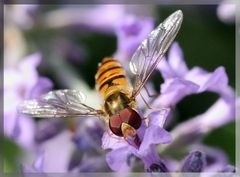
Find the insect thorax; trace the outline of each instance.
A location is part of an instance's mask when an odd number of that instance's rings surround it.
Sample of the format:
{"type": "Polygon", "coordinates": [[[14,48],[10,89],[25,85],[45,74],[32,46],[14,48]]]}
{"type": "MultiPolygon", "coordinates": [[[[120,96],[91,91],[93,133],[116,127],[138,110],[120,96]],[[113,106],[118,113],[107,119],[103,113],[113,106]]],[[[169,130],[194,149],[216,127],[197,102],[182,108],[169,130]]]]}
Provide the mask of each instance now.
{"type": "Polygon", "coordinates": [[[109,116],[110,118],[113,115],[117,114],[121,110],[122,110],[127,107],[133,107],[134,105],[134,100],[130,100],[128,96],[124,93],[120,91],[119,92],[115,92],[107,97],[105,101],[104,106],[105,111],[109,116]]]}

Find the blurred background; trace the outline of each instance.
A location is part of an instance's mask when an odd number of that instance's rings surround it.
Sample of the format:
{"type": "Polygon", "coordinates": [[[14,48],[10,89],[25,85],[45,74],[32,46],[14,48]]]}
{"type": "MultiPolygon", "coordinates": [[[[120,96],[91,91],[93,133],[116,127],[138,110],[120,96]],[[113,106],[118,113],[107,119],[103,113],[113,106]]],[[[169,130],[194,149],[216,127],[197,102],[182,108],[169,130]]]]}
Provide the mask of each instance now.
{"type": "MultiPolygon", "coordinates": [[[[145,17],[149,17],[153,19],[155,27],[157,25],[170,14],[176,10],[181,9],[184,15],[183,23],[180,31],[176,39],[183,51],[185,60],[189,68],[195,66],[199,66],[210,72],[219,66],[224,66],[228,76],[230,85],[235,89],[235,29],[234,8],[223,8],[221,4],[216,5],[121,5],[35,5],[17,5],[4,5],[4,69],[10,67],[14,67],[27,56],[36,52],[40,53],[42,59],[37,69],[39,75],[49,78],[53,83],[53,89],[73,88],[78,89],[94,89],[95,85],[95,81],[94,77],[97,69],[98,63],[106,56],[111,56],[117,51],[117,40],[116,29],[119,22],[123,19],[125,14],[132,14],[140,18],[145,17]]],[[[177,108],[178,112],[177,123],[184,121],[207,110],[218,98],[217,94],[209,92],[204,93],[187,97],[178,103],[177,108]]],[[[213,131],[203,138],[205,143],[223,150],[228,156],[231,163],[235,165],[235,123],[231,123],[213,131]]],[[[9,171],[18,171],[19,163],[17,159],[23,155],[21,146],[9,137],[6,136],[2,137],[4,144],[4,161],[6,164],[5,170],[9,171]]],[[[156,73],[151,78],[154,82],[157,90],[163,81],[156,73]]]]}

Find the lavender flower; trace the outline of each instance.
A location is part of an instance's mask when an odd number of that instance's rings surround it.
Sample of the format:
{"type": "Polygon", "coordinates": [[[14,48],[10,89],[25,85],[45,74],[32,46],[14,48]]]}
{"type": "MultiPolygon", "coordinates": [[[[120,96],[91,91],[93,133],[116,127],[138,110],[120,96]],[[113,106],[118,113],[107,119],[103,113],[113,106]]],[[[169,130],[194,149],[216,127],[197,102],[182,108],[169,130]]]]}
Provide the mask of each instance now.
{"type": "MultiPolygon", "coordinates": [[[[171,136],[167,131],[162,128],[162,124],[158,124],[158,120],[151,119],[151,115],[149,118],[150,122],[143,122],[141,126],[138,131],[138,135],[141,142],[139,147],[134,146],[130,144],[125,140],[119,138],[113,135],[109,135],[108,133],[104,133],[102,140],[102,147],[105,149],[111,149],[113,150],[106,155],[107,164],[108,163],[111,169],[117,171],[122,170],[126,171],[130,168],[127,163],[128,156],[132,154],[139,158],[143,161],[145,170],[149,169],[153,163],[158,164],[160,163],[160,159],[157,153],[155,145],[160,144],[165,144],[171,142],[171,136]]],[[[163,111],[161,115],[157,118],[164,121],[169,111],[163,111]]]]}
{"type": "Polygon", "coordinates": [[[4,71],[4,131],[5,135],[14,139],[20,144],[26,147],[31,147],[34,143],[34,136],[33,134],[35,125],[34,120],[21,116],[17,112],[17,106],[25,99],[29,98],[36,97],[49,90],[52,86],[51,81],[43,77],[39,77],[36,68],[39,64],[41,60],[40,54],[36,53],[29,56],[20,62],[16,68],[5,68],[4,71]]]}
{"type": "Polygon", "coordinates": [[[181,171],[184,172],[202,172],[203,168],[204,168],[206,164],[205,160],[206,161],[205,157],[203,153],[199,151],[193,151],[195,152],[191,152],[186,158],[181,171]]]}
{"type": "Polygon", "coordinates": [[[126,60],[128,61],[142,41],[146,38],[148,34],[152,31],[154,26],[153,19],[149,17],[142,18],[140,19],[135,16],[131,15],[126,15],[119,23],[116,28],[117,44],[117,49],[115,55],[115,57],[122,61],[126,60]]]}
{"type": "Polygon", "coordinates": [[[184,61],[182,52],[178,44],[174,43],[170,49],[169,54],[168,61],[164,60],[159,64],[158,68],[162,75],[165,81],[161,86],[161,91],[162,95],[156,99],[154,104],[157,104],[165,106],[173,106],[184,97],[191,94],[196,93],[200,93],[206,91],[210,91],[218,93],[223,99],[227,101],[234,100],[234,92],[232,88],[228,84],[228,79],[224,67],[218,67],[214,72],[210,73],[198,67],[195,67],[190,70],[187,67],[184,61]]]}
{"type": "MultiPolygon", "coordinates": [[[[219,67],[213,73],[209,73],[198,67],[195,67],[189,70],[184,62],[181,50],[177,43],[174,43],[170,49],[167,62],[165,59],[159,66],[159,69],[162,74],[165,81],[160,88],[162,93],[153,103],[154,106],[170,106],[174,108],[177,103],[185,96],[192,94],[200,93],[206,91],[210,91],[218,93],[220,97],[205,113],[192,118],[187,121],[177,125],[172,131],[173,138],[173,142],[165,147],[168,149],[175,149],[180,147],[183,149],[192,145],[195,143],[200,143],[202,136],[212,130],[233,121],[235,116],[235,102],[236,100],[233,89],[228,84],[228,79],[223,67],[219,67]]],[[[217,171],[227,164],[227,159],[223,160],[218,159],[212,164],[206,164],[205,171],[217,171]],[[218,168],[212,168],[215,164],[218,168]]],[[[213,158],[224,157],[224,155],[220,155],[216,149],[214,149],[208,154],[208,147],[201,150],[209,155],[218,154],[213,158]]],[[[196,147],[187,148],[187,149],[193,151],[196,147]]],[[[238,103],[236,107],[240,107],[238,103]]],[[[176,170],[176,166],[175,169],[170,170],[176,170]]]]}
{"type": "MultiPolygon", "coordinates": [[[[195,67],[189,71],[183,59],[183,55],[181,50],[177,43],[174,43],[169,52],[168,60],[163,60],[159,67],[158,67],[164,78],[164,82],[161,87],[161,95],[154,100],[152,104],[153,107],[173,107],[183,98],[188,95],[199,93],[206,91],[210,91],[218,93],[220,97],[212,107],[206,112],[179,125],[172,132],[174,140],[171,144],[170,142],[170,136],[163,128],[168,112],[160,117],[161,111],[155,111],[150,113],[146,112],[149,118],[148,124],[144,124],[139,130],[139,135],[141,142],[139,149],[135,148],[123,141],[119,140],[114,140],[114,138],[105,133],[103,140],[103,149],[109,148],[113,150],[107,154],[107,161],[112,170],[129,170],[129,167],[126,162],[127,157],[131,154],[133,154],[142,160],[146,170],[153,168],[154,164],[160,164],[161,160],[153,144],[170,143],[164,147],[170,147],[176,144],[186,146],[199,140],[200,135],[204,134],[212,130],[234,120],[235,104],[235,99],[234,92],[230,86],[228,86],[228,79],[223,67],[217,68],[213,73],[209,73],[198,67],[195,67]],[[155,139],[154,133],[160,139],[155,139]],[[223,111],[219,113],[219,109],[223,111]],[[187,142],[183,139],[188,139],[187,142]]],[[[193,161],[188,160],[182,170],[185,171],[202,171],[206,163],[202,155],[197,158],[199,153],[192,153],[189,158],[197,159],[193,161]]],[[[174,148],[182,148],[180,146],[176,147],[174,148]]]]}

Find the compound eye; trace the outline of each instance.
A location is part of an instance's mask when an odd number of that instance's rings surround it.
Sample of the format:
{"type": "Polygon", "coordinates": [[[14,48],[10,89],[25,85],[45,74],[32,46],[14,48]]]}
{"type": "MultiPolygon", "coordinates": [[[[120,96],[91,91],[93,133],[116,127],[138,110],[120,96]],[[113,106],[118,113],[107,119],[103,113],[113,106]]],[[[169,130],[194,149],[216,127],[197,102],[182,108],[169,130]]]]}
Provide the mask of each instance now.
{"type": "Polygon", "coordinates": [[[142,120],[138,113],[134,110],[130,108],[127,108],[123,110],[120,113],[120,114],[122,121],[128,124],[133,127],[133,128],[137,130],[141,125],[142,120]]]}
{"type": "Polygon", "coordinates": [[[110,119],[109,122],[109,126],[111,130],[115,135],[119,136],[123,136],[121,129],[122,121],[120,115],[121,114],[115,114],[117,115],[113,115],[110,119]]]}
{"type": "Polygon", "coordinates": [[[134,110],[130,108],[125,108],[119,112],[119,114],[114,115],[110,118],[109,122],[109,126],[111,130],[115,135],[119,136],[123,136],[122,130],[121,129],[122,123],[126,123],[131,126],[135,129],[137,130],[141,125],[142,120],[138,113],[134,110]]]}

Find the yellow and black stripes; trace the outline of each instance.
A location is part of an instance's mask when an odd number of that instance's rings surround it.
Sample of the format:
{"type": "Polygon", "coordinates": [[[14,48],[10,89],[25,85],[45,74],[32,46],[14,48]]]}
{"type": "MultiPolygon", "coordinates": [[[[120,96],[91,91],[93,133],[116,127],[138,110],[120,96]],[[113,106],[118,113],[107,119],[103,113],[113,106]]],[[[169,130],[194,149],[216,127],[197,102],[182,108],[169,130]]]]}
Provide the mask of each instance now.
{"type": "Polygon", "coordinates": [[[98,70],[95,76],[96,82],[96,87],[100,92],[104,98],[108,95],[108,93],[113,91],[113,89],[119,89],[123,87],[126,87],[128,84],[126,77],[125,71],[122,67],[120,63],[116,60],[112,58],[104,58],[102,62],[99,66],[98,70]]]}

